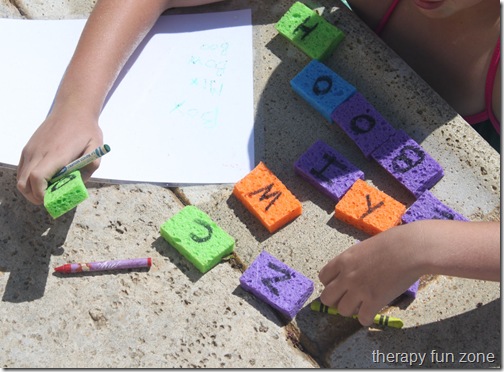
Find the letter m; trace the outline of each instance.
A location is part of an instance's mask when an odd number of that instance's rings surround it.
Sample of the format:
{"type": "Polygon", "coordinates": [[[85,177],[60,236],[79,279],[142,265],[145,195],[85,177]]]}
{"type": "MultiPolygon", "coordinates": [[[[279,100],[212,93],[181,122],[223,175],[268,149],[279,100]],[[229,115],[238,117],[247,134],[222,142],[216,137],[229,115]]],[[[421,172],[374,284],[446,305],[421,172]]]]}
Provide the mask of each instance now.
{"type": "Polygon", "coordinates": [[[247,195],[252,196],[261,193],[263,193],[262,194],[259,199],[261,201],[269,199],[272,199],[266,207],[264,211],[268,211],[271,206],[276,202],[281,195],[282,193],[279,191],[271,192],[272,189],[274,185],[273,183],[269,184],[269,185],[257,190],[250,193],[247,195]]]}

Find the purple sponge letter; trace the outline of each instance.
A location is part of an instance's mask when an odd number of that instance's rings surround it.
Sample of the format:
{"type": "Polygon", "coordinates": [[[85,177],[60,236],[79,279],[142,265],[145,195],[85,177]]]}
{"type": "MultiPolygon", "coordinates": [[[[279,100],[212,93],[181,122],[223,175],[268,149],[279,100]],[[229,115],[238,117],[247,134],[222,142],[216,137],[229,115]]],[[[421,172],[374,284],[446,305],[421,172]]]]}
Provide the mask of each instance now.
{"type": "Polygon", "coordinates": [[[394,127],[387,122],[380,114],[361,94],[357,92],[334,110],[331,116],[332,120],[351,138],[363,153],[365,157],[369,159],[371,153],[391,137],[395,132],[394,127]]]}
{"type": "Polygon", "coordinates": [[[410,207],[405,213],[402,218],[403,223],[410,223],[414,221],[431,219],[452,220],[469,221],[467,218],[445,205],[440,201],[429,191],[425,191],[410,207]]]}
{"type": "Polygon", "coordinates": [[[414,298],[416,298],[416,295],[418,291],[419,284],[419,280],[417,280],[414,284],[409,287],[404,293],[404,295],[414,298]]]}
{"type": "Polygon", "coordinates": [[[418,144],[403,131],[398,130],[391,138],[370,155],[375,160],[414,195],[418,198],[422,193],[432,187],[443,177],[444,173],[442,167],[418,144]]]}
{"type": "Polygon", "coordinates": [[[247,269],[240,278],[240,284],[243,288],[281,312],[291,319],[296,315],[313,292],[314,286],[312,281],[280,261],[265,251],[263,251],[247,269]]]}
{"type": "Polygon", "coordinates": [[[364,179],[364,173],[353,165],[345,158],[335,150],[325,143],[319,140],[312,145],[297,161],[294,165],[295,171],[309,182],[320,191],[338,203],[341,198],[355,182],[358,179],[364,179]]]}

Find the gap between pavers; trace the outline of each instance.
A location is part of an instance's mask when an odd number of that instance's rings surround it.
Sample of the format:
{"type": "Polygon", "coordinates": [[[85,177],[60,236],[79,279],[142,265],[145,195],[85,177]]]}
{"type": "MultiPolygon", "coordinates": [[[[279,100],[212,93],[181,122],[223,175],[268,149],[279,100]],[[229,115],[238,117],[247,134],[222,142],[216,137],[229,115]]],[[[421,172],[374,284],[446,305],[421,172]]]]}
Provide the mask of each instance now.
{"type": "MultiPolygon", "coordinates": [[[[312,360],[292,346],[284,329],[274,312],[239,287],[240,272],[224,261],[203,275],[159,236],[159,225],[183,206],[170,190],[151,185],[102,185],[96,188],[91,185],[89,198],[61,220],[53,220],[38,207],[30,205],[19,197],[2,199],[0,218],[2,239],[5,243],[1,258],[0,287],[5,288],[0,315],[2,335],[0,365],[7,368],[134,367],[159,368],[173,367],[244,368],[248,367],[309,368],[317,366],[312,360]],[[86,274],[65,277],[54,275],[52,268],[63,263],[146,256],[153,257],[153,265],[150,270],[86,274]]],[[[2,171],[0,180],[3,190],[15,190],[15,177],[12,171],[2,171]]]]}

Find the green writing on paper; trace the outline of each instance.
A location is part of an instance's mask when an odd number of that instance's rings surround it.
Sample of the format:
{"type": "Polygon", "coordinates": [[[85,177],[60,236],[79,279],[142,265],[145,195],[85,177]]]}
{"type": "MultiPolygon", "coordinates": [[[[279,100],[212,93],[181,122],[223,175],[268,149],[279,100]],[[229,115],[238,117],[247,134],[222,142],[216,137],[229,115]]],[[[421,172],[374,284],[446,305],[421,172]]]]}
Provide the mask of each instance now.
{"type": "Polygon", "coordinates": [[[191,76],[187,82],[187,86],[183,89],[182,98],[175,103],[170,109],[170,113],[175,115],[192,125],[199,126],[209,129],[219,126],[220,104],[220,98],[223,94],[225,87],[226,72],[228,65],[228,55],[230,46],[228,42],[224,42],[205,43],[200,45],[195,52],[190,55],[187,61],[187,68],[191,76]]]}

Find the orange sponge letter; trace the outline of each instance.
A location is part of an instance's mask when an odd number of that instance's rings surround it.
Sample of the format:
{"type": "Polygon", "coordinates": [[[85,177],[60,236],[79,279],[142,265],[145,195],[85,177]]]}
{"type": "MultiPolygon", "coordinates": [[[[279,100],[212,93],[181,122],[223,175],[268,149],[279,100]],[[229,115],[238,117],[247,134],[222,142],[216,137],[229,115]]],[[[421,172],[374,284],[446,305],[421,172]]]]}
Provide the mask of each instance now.
{"type": "Polygon", "coordinates": [[[386,194],[371,186],[359,178],[338,203],[335,208],[335,217],[356,227],[369,234],[373,235],[386,230],[391,227],[398,225],[401,221],[402,216],[406,210],[405,206],[386,194]]]}
{"type": "Polygon", "coordinates": [[[302,213],[302,205],[296,198],[270,170],[261,162],[252,171],[234,186],[233,194],[242,202],[249,211],[257,217],[260,221],[271,233],[275,231],[298,216],[302,213]]]}

